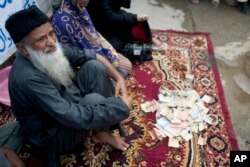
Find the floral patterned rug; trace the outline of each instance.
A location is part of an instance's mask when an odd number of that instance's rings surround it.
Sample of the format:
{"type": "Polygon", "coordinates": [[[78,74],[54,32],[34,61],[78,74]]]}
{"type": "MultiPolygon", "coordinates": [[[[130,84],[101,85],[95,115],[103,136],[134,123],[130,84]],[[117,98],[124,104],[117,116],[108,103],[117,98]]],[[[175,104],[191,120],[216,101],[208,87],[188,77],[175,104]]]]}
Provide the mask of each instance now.
{"type": "MultiPolygon", "coordinates": [[[[114,149],[108,145],[97,144],[92,142],[89,137],[82,143],[83,147],[79,147],[70,153],[61,156],[61,160],[62,166],[83,166],[104,167],[119,166],[130,167],[177,166],[175,167],[193,166],[197,167],[202,166],[229,166],[229,156],[230,150],[238,150],[238,146],[231,122],[230,117],[225,100],[222,86],[214,55],[212,43],[208,33],[190,33],[171,31],[165,31],[154,30],[152,35],[169,46],[164,50],[153,51],[154,60],[146,62],[133,64],[133,73],[127,80],[129,93],[133,100],[133,109],[132,111],[133,119],[123,126],[126,132],[125,141],[131,145],[126,152],[122,152],[114,149]],[[185,90],[190,89],[195,89],[201,97],[206,94],[213,98],[206,106],[210,109],[209,113],[215,124],[211,125],[204,131],[202,131],[202,135],[207,137],[206,145],[202,146],[198,145],[198,138],[197,134],[193,134],[193,138],[188,143],[184,140],[180,140],[180,148],[168,148],[168,137],[161,140],[153,140],[150,134],[155,124],[155,113],[146,113],[141,110],[140,104],[153,99],[158,100],[159,87],[163,85],[171,89],[185,90]],[[193,81],[184,79],[187,73],[195,76],[193,81]]],[[[0,117],[1,124],[14,119],[8,108],[1,106],[0,117]]],[[[24,156],[29,157],[26,153],[24,156]]]]}

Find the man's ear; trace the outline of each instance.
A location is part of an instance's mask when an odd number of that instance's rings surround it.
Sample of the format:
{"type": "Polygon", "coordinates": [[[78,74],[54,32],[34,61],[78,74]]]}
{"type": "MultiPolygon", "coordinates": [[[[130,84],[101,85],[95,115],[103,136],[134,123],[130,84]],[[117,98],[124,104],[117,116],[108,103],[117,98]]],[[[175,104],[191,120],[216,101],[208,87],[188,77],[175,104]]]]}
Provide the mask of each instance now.
{"type": "Polygon", "coordinates": [[[27,58],[29,57],[29,54],[27,50],[22,43],[16,43],[16,46],[17,48],[23,55],[24,56],[27,58]]]}

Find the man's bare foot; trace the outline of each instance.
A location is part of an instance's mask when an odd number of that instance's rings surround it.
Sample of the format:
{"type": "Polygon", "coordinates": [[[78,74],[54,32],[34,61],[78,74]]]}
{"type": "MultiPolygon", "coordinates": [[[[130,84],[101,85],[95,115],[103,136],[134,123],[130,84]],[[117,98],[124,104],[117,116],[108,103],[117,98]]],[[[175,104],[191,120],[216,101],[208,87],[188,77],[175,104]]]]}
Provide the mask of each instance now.
{"type": "Polygon", "coordinates": [[[126,124],[132,120],[133,116],[134,115],[129,115],[129,117],[125,119],[120,122],[122,126],[123,125],[126,124]]]}
{"type": "Polygon", "coordinates": [[[156,46],[160,46],[162,42],[158,39],[156,38],[152,38],[152,44],[156,46]]]}
{"type": "Polygon", "coordinates": [[[129,146],[130,145],[126,143],[121,137],[115,136],[111,133],[105,132],[96,132],[94,133],[92,138],[94,142],[103,143],[104,143],[108,144],[117,149],[124,151],[126,151],[129,146]]]}
{"type": "Polygon", "coordinates": [[[152,49],[155,50],[161,51],[162,50],[167,50],[168,46],[167,47],[167,43],[159,41],[161,40],[154,38],[152,40],[153,46],[152,44],[152,49]]]}

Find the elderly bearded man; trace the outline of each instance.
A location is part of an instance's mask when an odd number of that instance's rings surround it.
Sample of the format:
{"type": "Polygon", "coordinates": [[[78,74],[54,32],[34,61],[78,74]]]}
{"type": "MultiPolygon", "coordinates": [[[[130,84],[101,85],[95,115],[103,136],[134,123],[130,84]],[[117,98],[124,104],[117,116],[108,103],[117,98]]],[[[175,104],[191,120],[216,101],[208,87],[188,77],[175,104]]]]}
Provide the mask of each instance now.
{"type": "Polygon", "coordinates": [[[120,150],[127,150],[128,144],[120,137],[114,136],[110,131],[110,126],[118,123],[128,117],[131,104],[125,85],[125,81],[106,59],[99,55],[96,55],[93,50],[80,50],[63,46],[63,50],[57,42],[55,34],[49,22],[49,18],[34,5],[28,9],[20,11],[12,15],[6,22],[6,27],[17,47],[20,53],[13,64],[9,79],[9,90],[13,112],[20,124],[24,134],[30,141],[42,154],[46,160],[46,166],[60,166],[59,155],[71,149],[81,142],[90,129],[94,132],[93,139],[97,142],[107,143],[120,150]],[[76,76],[74,73],[72,67],[78,67],[82,66],[76,76]],[[114,89],[109,77],[113,78],[117,82],[114,89]]]}

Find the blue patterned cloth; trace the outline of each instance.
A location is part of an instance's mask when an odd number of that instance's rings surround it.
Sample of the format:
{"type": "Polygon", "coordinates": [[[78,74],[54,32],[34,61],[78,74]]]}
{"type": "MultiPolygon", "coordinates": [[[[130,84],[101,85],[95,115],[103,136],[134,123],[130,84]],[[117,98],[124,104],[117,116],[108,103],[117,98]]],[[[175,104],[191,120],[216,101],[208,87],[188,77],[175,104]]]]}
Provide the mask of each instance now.
{"type": "Polygon", "coordinates": [[[56,33],[57,37],[60,42],[64,44],[69,45],[80,48],[93,49],[99,54],[106,58],[112,63],[116,62],[118,58],[117,57],[116,52],[113,48],[96,30],[89,15],[87,10],[85,8],[81,13],[78,9],[73,3],[72,0],[64,0],[61,6],[55,13],[52,19],[52,25],[56,33]]]}

